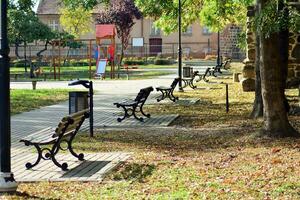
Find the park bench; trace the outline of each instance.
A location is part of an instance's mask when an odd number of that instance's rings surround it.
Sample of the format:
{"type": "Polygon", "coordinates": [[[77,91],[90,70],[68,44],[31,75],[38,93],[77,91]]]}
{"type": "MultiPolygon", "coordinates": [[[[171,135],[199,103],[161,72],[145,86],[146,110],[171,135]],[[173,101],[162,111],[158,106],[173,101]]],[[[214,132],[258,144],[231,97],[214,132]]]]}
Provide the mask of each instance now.
{"type": "Polygon", "coordinates": [[[217,73],[223,74],[222,73],[221,69],[223,68],[225,69],[229,68],[228,65],[230,64],[231,60],[232,59],[227,59],[227,61],[226,59],[224,63],[223,61],[220,65],[215,65],[217,66],[210,68],[209,66],[206,70],[203,76],[202,75],[202,79],[206,82],[210,81],[207,79],[206,78],[206,77],[211,76],[217,77],[216,74],[217,73]]]}
{"type": "Polygon", "coordinates": [[[120,102],[119,102],[113,104],[117,106],[117,108],[122,107],[124,111],[124,115],[123,118],[118,118],[117,120],[118,122],[122,122],[125,118],[129,118],[130,116],[134,116],[134,118],[140,121],[141,121],[145,120],[141,117],[137,117],[136,112],[139,112],[144,116],[148,118],[150,118],[150,114],[145,114],[143,110],[143,106],[145,103],[150,94],[153,90],[153,87],[148,87],[146,88],[141,89],[134,100],[129,99],[125,99],[120,102]]]}
{"type": "Polygon", "coordinates": [[[202,76],[199,71],[195,71],[195,73],[194,71],[191,77],[186,77],[182,78],[182,80],[184,84],[183,88],[184,86],[184,88],[188,86],[192,88],[193,89],[197,88],[198,87],[194,85],[194,81],[197,76],[199,77],[199,79],[195,81],[198,82],[202,80],[202,76]]]}
{"type": "Polygon", "coordinates": [[[42,130],[26,137],[19,142],[23,142],[27,146],[33,146],[36,148],[38,155],[37,160],[33,164],[29,162],[24,166],[29,170],[40,163],[41,159],[46,160],[51,160],[57,166],[63,170],[66,171],[68,167],[68,163],[59,163],[55,157],[60,150],[69,150],[71,154],[77,158],[81,161],[84,160],[84,154],[80,153],[80,154],[75,153],[72,147],[72,143],[81,126],[85,119],[89,117],[89,113],[87,109],[82,111],[78,112],[65,117],[61,120],[56,128],[52,128],[50,127],[42,130]],[[64,142],[68,145],[64,149],[62,145],[64,142]]]}
{"type": "Polygon", "coordinates": [[[219,73],[222,74],[221,68],[222,70],[222,68],[226,69],[229,64],[230,64],[231,60],[230,58],[226,60],[219,65],[217,65],[214,67],[212,69],[210,73],[210,75],[212,75],[216,77],[215,73],[219,73]]]}
{"type": "Polygon", "coordinates": [[[17,81],[18,80],[20,76],[25,76],[24,73],[10,73],[10,79],[13,80],[17,81]]]}
{"type": "Polygon", "coordinates": [[[156,90],[162,93],[162,95],[157,99],[157,103],[158,102],[166,98],[168,98],[172,101],[174,102],[179,99],[177,98],[179,97],[175,97],[173,93],[175,88],[178,83],[180,79],[179,78],[175,78],[171,85],[169,86],[171,87],[167,87],[161,86],[156,88],[156,90]]]}

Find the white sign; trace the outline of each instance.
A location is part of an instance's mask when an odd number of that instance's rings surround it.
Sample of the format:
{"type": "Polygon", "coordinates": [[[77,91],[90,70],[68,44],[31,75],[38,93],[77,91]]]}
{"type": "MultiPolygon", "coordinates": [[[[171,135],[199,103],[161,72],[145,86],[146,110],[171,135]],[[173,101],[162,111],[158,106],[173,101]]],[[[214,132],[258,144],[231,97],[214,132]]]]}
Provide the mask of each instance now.
{"type": "Polygon", "coordinates": [[[144,38],[132,38],[132,46],[135,47],[143,47],[144,45],[144,38]]]}

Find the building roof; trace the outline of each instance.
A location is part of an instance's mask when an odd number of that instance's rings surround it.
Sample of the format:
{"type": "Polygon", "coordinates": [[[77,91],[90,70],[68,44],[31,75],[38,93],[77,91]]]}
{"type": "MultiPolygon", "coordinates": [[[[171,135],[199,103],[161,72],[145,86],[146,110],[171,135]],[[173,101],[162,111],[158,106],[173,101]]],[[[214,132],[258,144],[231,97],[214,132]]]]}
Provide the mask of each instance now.
{"type": "Polygon", "coordinates": [[[37,10],[37,14],[59,14],[59,8],[61,8],[62,4],[61,6],[59,0],[40,0],[37,10]]]}
{"type": "MultiPolygon", "coordinates": [[[[61,0],[40,0],[37,10],[37,14],[42,15],[60,14],[59,9],[62,8],[63,5],[62,4],[60,1],[61,0]]],[[[101,7],[101,5],[97,5],[93,10],[94,15],[95,14],[99,12],[98,11],[101,7]]]]}

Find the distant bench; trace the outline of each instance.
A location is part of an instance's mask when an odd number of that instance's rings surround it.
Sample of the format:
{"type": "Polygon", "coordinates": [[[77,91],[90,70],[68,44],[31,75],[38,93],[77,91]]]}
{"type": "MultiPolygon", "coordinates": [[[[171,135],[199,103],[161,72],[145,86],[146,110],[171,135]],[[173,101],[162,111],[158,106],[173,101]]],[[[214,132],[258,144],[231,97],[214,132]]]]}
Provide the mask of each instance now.
{"type": "Polygon", "coordinates": [[[160,97],[158,99],[157,97],[157,102],[158,102],[165,99],[165,98],[169,98],[169,99],[174,102],[179,99],[177,98],[179,97],[175,97],[173,93],[180,79],[179,78],[175,78],[171,85],[169,87],[161,86],[156,88],[157,91],[162,93],[160,97]]]}
{"type": "Polygon", "coordinates": [[[143,110],[143,106],[145,103],[150,94],[153,90],[153,88],[152,87],[148,87],[140,90],[135,99],[131,100],[132,99],[125,99],[119,102],[113,104],[115,105],[119,108],[120,107],[122,107],[124,111],[124,115],[122,118],[118,118],[117,120],[118,122],[122,122],[125,118],[129,118],[130,116],[134,116],[134,118],[140,121],[141,121],[145,120],[141,117],[137,117],[136,113],[139,112],[144,116],[148,118],[150,118],[150,114],[145,114],[143,110]]]}
{"type": "Polygon", "coordinates": [[[194,85],[194,81],[197,76],[199,77],[199,79],[195,81],[197,82],[201,81],[203,77],[203,75],[200,75],[199,71],[195,71],[195,73],[194,71],[191,77],[183,77],[182,80],[184,84],[183,88],[184,87],[187,87],[188,86],[192,88],[193,89],[197,88],[198,87],[194,85]]]}
{"type": "Polygon", "coordinates": [[[69,150],[71,154],[77,158],[81,161],[84,160],[84,154],[80,153],[80,154],[75,153],[72,147],[72,142],[79,130],[85,119],[89,117],[88,109],[78,112],[65,117],[59,122],[58,126],[54,129],[50,127],[35,133],[24,138],[19,141],[24,143],[27,146],[33,146],[37,149],[38,156],[37,160],[33,164],[29,162],[25,165],[28,170],[37,165],[38,165],[41,159],[46,160],[51,160],[57,166],[63,170],[66,171],[68,167],[68,163],[59,163],[55,157],[60,150],[69,150]],[[61,145],[62,142],[67,142],[67,149],[63,149],[61,145]]]}

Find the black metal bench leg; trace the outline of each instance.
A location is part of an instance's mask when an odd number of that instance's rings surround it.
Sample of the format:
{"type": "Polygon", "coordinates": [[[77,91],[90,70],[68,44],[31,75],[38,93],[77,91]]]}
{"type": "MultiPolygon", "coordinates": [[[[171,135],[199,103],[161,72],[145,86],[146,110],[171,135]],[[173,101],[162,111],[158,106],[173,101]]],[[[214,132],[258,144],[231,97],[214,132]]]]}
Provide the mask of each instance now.
{"type": "Polygon", "coordinates": [[[75,153],[72,147],[72,142],[75,136],[76,135],[72,135],[70,138],[70,140],[68,142],[68,149],[72,155],[76,157],[77,158],[79,159],[77,160],[83,161],[84,159],[84,154],[82,153],[79,154],[75,153]]]}
{"type": "Polygon", "coordinates": [[[49,154],[51,161],[52,159],[53,163],[64,171],[67,171],[68,165],[67,163],[63,163],[61,164],[56,160],[55,156],[58,152],[60,147],[59,148],[58,142],[56,145],[55,143],[53,147],[52,148],[50,156],[49,154]]]}
{"type": "Polygon", "coordinates": [[[198,81],[197,79],[196,82],[200,82],[202,80],[202,76],[200,75],[195,75],[199,77],[198,81]]]}
{"type": "Polygon", "coordinates": [[[143,110],[143,104],[140,108],[140,112],[143,113],[141,114],[148,118],[152,117],[151,116],[150,114],[145,114],[143,110]]]}
{"type": "Polygon", "coordinates": [[[209,80],[205,78],[209,75],[211,75],[210,68],[207,68],[205,73],[203,77],[203,80],[206,82],[210,81],[209,80]]]}
{"type": "Polygon", "coordinates": [[[179,99],[177,98],[179,97],[175,97],[173,93],[173,90],[170,90],[170,92],[168,94],[169,99],[174,102],[179,99]]]}
{"type": "Polygon", "coordinates": [[[184,84],[183,88],[187,87],[188,85],[188,80],[182,79],[182,80],[184,84]]]}
{"type": "Polygon", "coordinates": [[[193,89],[197,88],[198,87],[193,84],[194,78],[192,78],[189,83],[189,86],[193,89]]]}
{"type": "Polygon", "coordinates": [[[157,102],[159,102],[166,98],[166,95],[164,90],[157,90],[159,91],[163,94],[162,95],[161,97],[157,99],[157,102]]]}
{"type": "Polygon", "coordinates": [[[120,117],[118,118],[117,119],[118,122],[122,122],[126,117],[129,117],[128,111],[125,106],[118,105],[117,107],[120,108],[118,107],[122,107],[124,111],[124,115],[121,119],[120,117]]]}
{"type": "MultiPolygon", "coordinates": [[[[29,162],[26,163],[25,166],[27,169],[30,169],[37,165],[41,160],[43,158],[42,153],[42,151],[40,147],[38,146],[40,145],[34,144],[33,145],[36,149],[38,153],[38,155],[37,159],[34,164],[33,164],[29,162]]],[[[31,145],[29,144],[25,142],[25,145],[27,146],[31,145]]]]}
{"type": "Polygon", "coordinates": [[[137,117],[136,114],[136,107],[134,107],[132,113],[132,114],[134,117],[136,119],[142,122],[145,120],[141,117],[137,117]]]}

